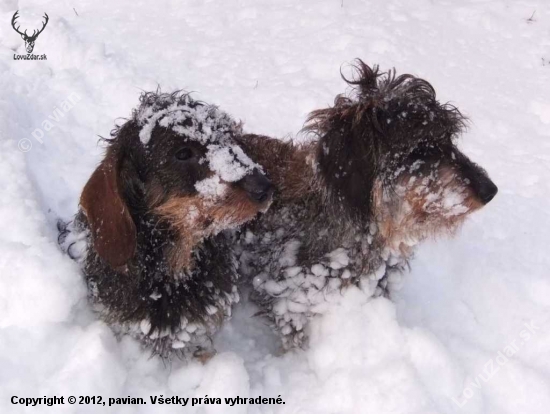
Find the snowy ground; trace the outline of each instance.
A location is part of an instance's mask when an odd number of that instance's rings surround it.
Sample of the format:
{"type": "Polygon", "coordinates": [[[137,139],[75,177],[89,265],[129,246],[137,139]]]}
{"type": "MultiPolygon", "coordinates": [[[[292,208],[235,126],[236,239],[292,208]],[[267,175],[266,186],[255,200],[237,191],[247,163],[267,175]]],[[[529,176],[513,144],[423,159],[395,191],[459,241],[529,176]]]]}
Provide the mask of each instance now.
{"type": "Polygon", "coordinates": [[[0,413],[74,412],[303,413],[400,413],[547,414],[550,409],[550,170],[550,3],[546,0],[386,0],[382,1],[338,0],[266,0],[184,1],[0,0],[0,413]],[[141,351],[136,343],[127,338],[118,343],[108,327],[91,315],[78,267],[56,247],[56,218],[68,219],[75,213],[79,193],[101,155],[96,135],[108,135],[115,118],[129,115],[141,90],[182,88],[197,91],[196,97],[216,104],[244,122],[247,130],[281,137],[296,135],[309,111],[329,104],[344,87],[339,77],[340,66],[356,57],[431,80],[442,100],[453,102],[473,120],[461,146],[488,171],[501,190],[494,201],[470,219],[456,239],[428,242],[420,248],[404,287],[393,303],[383,298],[367,301],[354,290],[324,318],[314,323],[310,351],[279,355],[275,338],[254,314],[254,307],[243,302],[217,340],[218,355],[205,365],[175,363],[169,366],[141,351]],[[38,397],[47,395],[120,397],[179,396],[188,397],[281,396],[285,405],[165,407],[151,405],[107,407],[79,405],[25,407],[10,404],[11,396],[38,397]],[[13,53],[24,54],[23,42],[10,26],[11,16],[19,8],[23,27],[39,27],[41,14],[47,11],[51,22],[37,40],[34,54],[47,53],[48,61],[13,61],[13,53]],[[71,95],[79,98],[61,117],[55,113],[71,95]],[[47,132],[42,124],[51,115],[53,128],[47,132]]]}

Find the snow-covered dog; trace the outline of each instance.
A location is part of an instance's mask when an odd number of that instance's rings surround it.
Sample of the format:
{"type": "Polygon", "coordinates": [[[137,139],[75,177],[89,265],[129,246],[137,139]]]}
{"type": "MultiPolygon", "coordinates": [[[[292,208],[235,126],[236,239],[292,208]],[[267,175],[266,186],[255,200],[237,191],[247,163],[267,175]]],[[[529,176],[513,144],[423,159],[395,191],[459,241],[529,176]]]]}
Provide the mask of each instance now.
{"type": "Polygon", "coordinates": [[[410,75],[395,76],[395,72],[382,73],[358,60],[356,78],[347,82],[354,87],[350,97],[338,95],[333,107],[313,111],[305,128],[317,137],[304,144],[294,144],[263,136],[246,135],[238,140],[254,161],[262,165],[276,188],[275,200],[270,210],[257,221],[249,223],[240,241],[243,251],[241,257],[242,269],[252,277],[256,301],[282,335],[285,348],[304,345],[308,334],[304,333],[308,319],[326,309],[326,304],[347,286],[356,285],[369,295],[376,296],[388,293],[392,285],[398,284],[415,245],[426,237],[454,232],[468,215],[488,203],[497,194],[497,188],[484,171],[457,149],[455,142],[464,127],[465,119],[455,107],[437,102],[434,89],[428,82],[410,75]]]}
{"type": "Polygon", "coordinates": [[[271,201],[273,187],[257,165],[244,153],[235,140],[241,133],[240,126],[226,114],[215,107],[194,100],[187,94],[145,93],[140,98],[141,104],[126,123],[113,131],[105,157],[87,182],[80,199],[81,208],[73,223],[61,229],[61,241],[71,256],[78,256],[83,266],[91,298],[104,319],[120,333],[130,333],[164,357],[175,351],[184,355],[210,352],[210,337],[230,313],[232,304],[238,301],[236,261],[224,230],[239,226],[267,209],[271,201]]]}

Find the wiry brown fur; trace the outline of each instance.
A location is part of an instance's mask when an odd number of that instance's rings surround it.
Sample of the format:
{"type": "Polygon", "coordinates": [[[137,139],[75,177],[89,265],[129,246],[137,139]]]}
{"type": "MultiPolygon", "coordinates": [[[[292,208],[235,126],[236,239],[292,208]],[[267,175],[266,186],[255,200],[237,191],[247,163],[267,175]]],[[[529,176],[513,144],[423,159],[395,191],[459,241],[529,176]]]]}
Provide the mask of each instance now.
{"type": "Polygon", "coordinates": [[[251,151],[251,155],[258,164],[269,167],[269,176],[277,191],[277,202],[284,202],[298,199],[308,194],[313,190],[312,186],[316,185],[316,177],[312,168],[315,161],[315,155],[316,143],[311,143],[295,144],[274,139],[264,136],[247,134],[242,138],[238,138],[239,141],[247,151],[251,151]]]}
{"type": "Polygon", "coordinates": [[[197,197],[183,196],[173,196],[153,209],[161,221],[165,222],[177,231],[177,240],[167,253],[169,263],[174,271],[192,267],[191,261],[193,248],[203,239],[218,233],[222,228],[239,225],[248,221],[258,213],[258,205],[250,200],[245,191],[240,188],[230,188],[227,193],[222,204],[213,204],[197,197]]]}
{"type": "Polygon", "coordinates": [[[225,318],[230,316],[232,303],[238,302],[236,262],[230,242],[232,236],[223,232],[254,218],[268,207],[271,200],[272,186],[255,164],[237,149],[236,139],[241,133],[239,125],[217,108],[192,99],[188,95],[177,92],[173,94],[146,93],[140,98],[141,105],[124,125],[114,130],[104,158],[84,188],[80,201],[81,210],[69,226],[62,226],[60,240],[71,256],[79,256],[90,292],[90,297],[103,319],[118,332],[131,334],[154,352],[166,358],[174,353],[185,356],[211,351],[211,337],[225,318]],[[221,167],[213,161],[209,152],[212,148],[227,152],[221,167]],[[209,193],[209,180],[213,178],[214,191],[209,193]],[[80,255],[74,245],[81,245],[80,255]],[[228,178],[221,181],[222,174],[228,178]]]}
{"type": "Polygon", "coordinates": [[[242,270],[250,276],[255,288],[255,300],[281,334],[285,348],[305,345],[307,337],[307,321],[320,310],[325,299],[349,285],[356,285],[369,295],[387,294],[392,286],[397,285],[416,244],[427,237],[454,232],[467,216],[490,201],[496,193],[496,188],[485,172],[457,149],[455,142],[465,125],[465,119],[455,106],[438,102],[433,88],[428,82],[410,75],[396,76],[395,71],[384,73],[358,60],[354,79],[344,79],[353,88],[348,96],[337,96],[333,107],[312,111],[304,130],[314,136],[305,144],[295,144],[257,135],[244,135],[240,140],[242,146],[253,159],[262,164],[278,190],[271,208],[261,219],[246,226],[247,231],[241,241],[243,252],[241,259],[242,270]]]}

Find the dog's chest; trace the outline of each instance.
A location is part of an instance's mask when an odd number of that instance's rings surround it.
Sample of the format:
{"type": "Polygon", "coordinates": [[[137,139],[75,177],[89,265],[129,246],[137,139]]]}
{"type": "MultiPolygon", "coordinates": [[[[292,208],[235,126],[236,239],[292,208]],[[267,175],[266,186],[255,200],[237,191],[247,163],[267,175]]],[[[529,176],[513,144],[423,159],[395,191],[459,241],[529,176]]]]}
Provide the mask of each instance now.
{"type": "Polygon", "coordinates": [[[396,270],[401,270],[406,263],[407,257],[386,247],[378,234],[376,225],[359,226],[351,224],[346,220],[337,220],[328,213],[321,211],[313,212],[298,205],[291,205],[272,209],[251,225],[245,227],[239,239],[240,251],[241,273],[254,277],[254,284],[258,285],[265,279],[272,279],[278,281],[293,279],[300,274],[313,276],[315,285],[321,285],[320,280],[337,279],[341,282],[330,282],[335,289],[341,285],[357,284],[366,277],[372,280],[379,280],[396,270]]]}
{"type": "MultiPolygon", "coordinates": [[[[89,232],[81,216],[62,229],[60,240],[62,247],[82,266],[92,305],[117,333],[130,334],[162,356],[168,356],[174,353],[189,355],[198,349],[207,350],[211,347],[211,338],[225,319],[231,316],[232,305],[239,301],[237,286],[238,273],[235,255],[225,233],[207,240],[193,252],[194,268],[190,271],[175,275],[170,273],[163,255],[161,243],[140,244],[134,260],[125,273],[116,271],[107,266],[97,255],[93,249],[89,232]]],[[[156,238],[143,236],[150,241],[156,238]]]]}
{"type": "Polygon", "coordinates": [[[251,279],[255,290],[255,299],[262,308],[273,317],[274,322],[283,335],[283,341],[287,347],[299,345],[303,336],[301,331],[311,316],[318,313],[323,313],[329,303],[339,297],[342,289],[352,285],[357,286],[369,296],[378,296],[387,294],[391,286],[398,284],[407,261],[406,257],[385,247],[375,225],[361,227],[352,225],[344,220],[339,221],[321,210],[314,214],[298,204],[270,210],[259,221],[248,227],[242,232],[239,242],[242,251],[240,255],[241,273],[251,279]]]}

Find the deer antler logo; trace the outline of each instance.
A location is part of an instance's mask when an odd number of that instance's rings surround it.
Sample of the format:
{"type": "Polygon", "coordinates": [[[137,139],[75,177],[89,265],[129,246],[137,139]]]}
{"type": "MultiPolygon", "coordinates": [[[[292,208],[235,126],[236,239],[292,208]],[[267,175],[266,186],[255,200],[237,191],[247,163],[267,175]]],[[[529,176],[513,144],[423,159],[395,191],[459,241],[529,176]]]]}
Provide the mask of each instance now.
{"type": "Polygon", "coordinates": [[[19,31],[19,24],[17,27],[15,26],[18,15],[18,11],[16,11],[12,18],[12,26],[15,31],[20,34],[25,42],[25,47],[28,54],[32,53],[36,40],[39,35],[43,31],[47,24],[49,20],[48,14],[44,13],[45,22],[40,30],[34,30],[32,35],[30,37],[27,33],[27,30],[24,32],[19,31]]]}

